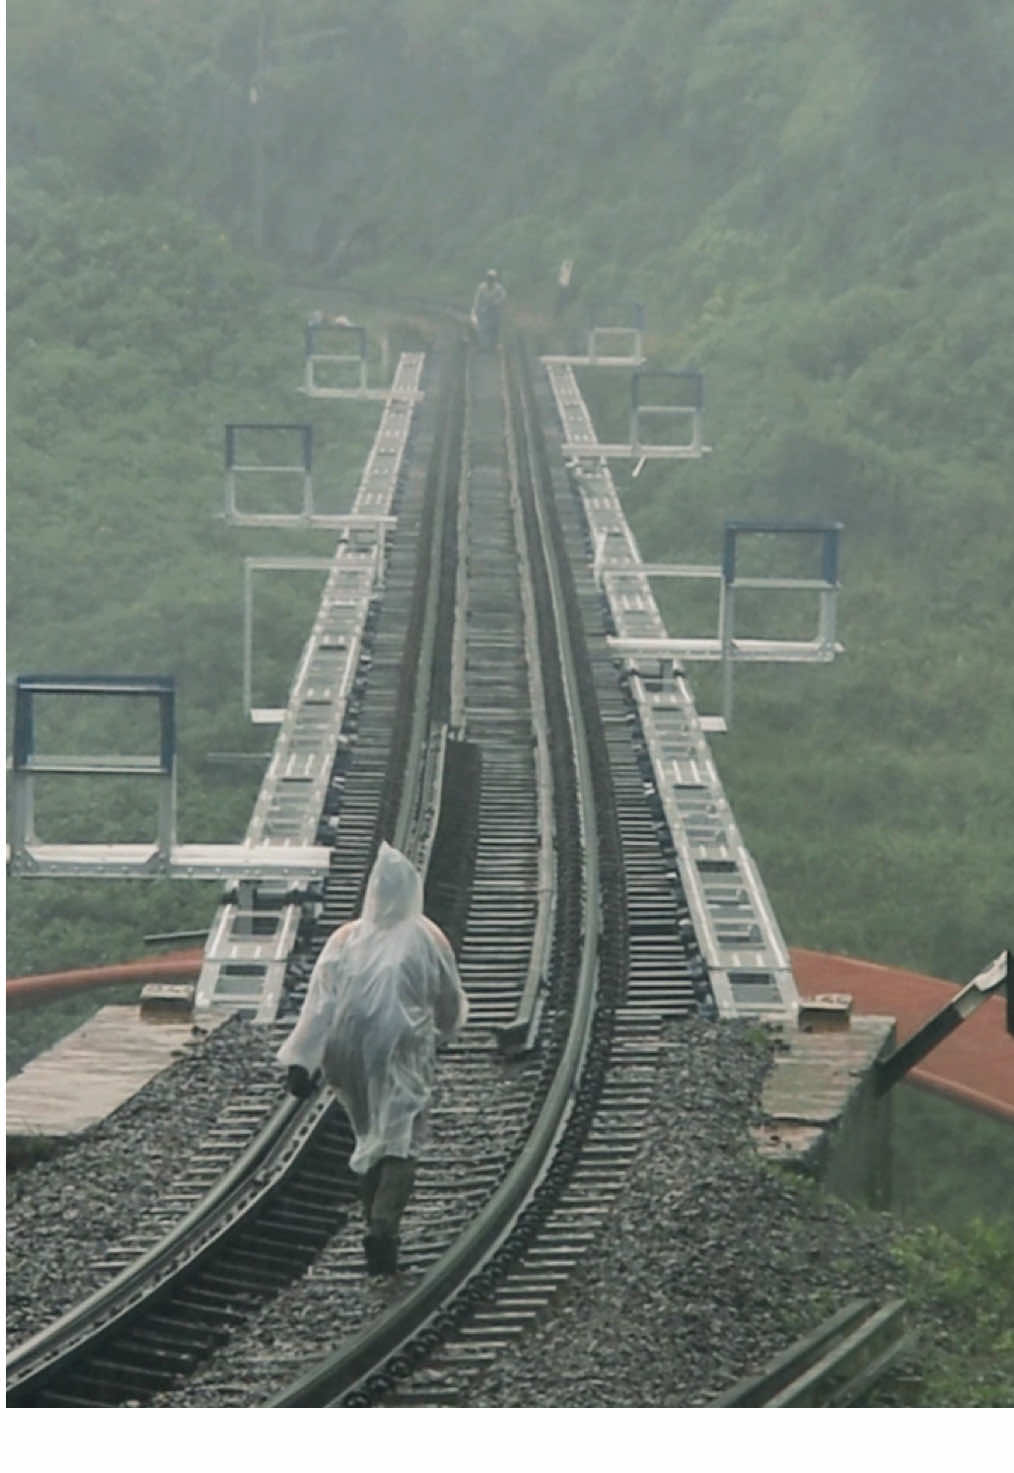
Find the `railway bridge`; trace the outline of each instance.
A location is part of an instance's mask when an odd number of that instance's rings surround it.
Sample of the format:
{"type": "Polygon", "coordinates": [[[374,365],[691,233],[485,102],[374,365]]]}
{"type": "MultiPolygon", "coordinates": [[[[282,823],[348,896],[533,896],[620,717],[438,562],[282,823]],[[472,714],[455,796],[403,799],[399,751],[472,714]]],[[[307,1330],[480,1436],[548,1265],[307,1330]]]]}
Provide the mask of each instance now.
{"type": "MultiPolygon", "coordinates": [[[[29,674],[17,680],[10,869],[15,876],[204,877],[223,884],[193,979],[149,983],[136,1010],[87,1044],[107,1088],[98,1113],[111,1113],[175,1052],[237,1047],[253,1064],[241,1090],[223,1088],[217,1118],[137,1229],[96,1257],[88,1288],[18,1345],[9,1365],[8,1400],[25,1405],[165,1404],[231,1349],[240,1326],[315,1277],[344,1309],[314,1353],[279,1361],[259,1395],[274,1405],[464,1405],[493,1363],[550,1312],[608,1224],[654,1118],[653,1090],[675,1027],[730,1028],[742,1047],[775,1051],[752,1130],[755,1152],[817,1174],[849,1194],[882,1202],[888,1113],[883,1071],[896,1056],[893,1020],[855,1008],[841,990],[804,994],[759,874],[738,830],[708,745],[732,721],[735,665],[748,661],[829,662],[836,654],[839,523],[727,522],[715,565],[660,564],[642,557],[610,473],[610,461],[698,460],[705,453],[701,375],[647,367],[638,319],[615,315],[591,325],[585,352],[533,359],[524,343],[481,353],[452,330],[431,354],[403,353],[388,384],[370,385],[366,333],[346,320],[307,326],[303,391],[309,398],[379,405],[380,423],[350,507],[321,512],[308,425],[240,422],[226,426],[223,516],[234,526],[317,528],[335,538],[330,557],[251,556],[244,565],[244,694],[250,719],[276,735],[243,843],[181,846],[175,835],[175,692],[171,679],[29,674]],[[470,1024],[444,1060],[444,1136],[418,1197],[419,1227],[400,1292],[383,1304],[362,1304],[348,1122],[326,1092],[281,1104],[271,1056],[299,1009],[316,954],[334,927],[354,915],[381,838],[407,851],[426,876],[427,908],[451,936],[471,1003],[470,1024]],[[158,830],[151,844],[51,844],[35,832],[34,788],[67,775],[112,773],[158,781],[158,830]],[[323,594],[283,708],[255,704],[254,590],[264,570],[323,575],[323,594]],[[52,755],[38,750],[36,712],[48,697],[80,694],[157,710],[158,749],[149,754],[52,755]],[[736,598],[745,590],[808,592],[815,606],[812,639],[763,639],[737,633],[736,598]],[[661,578],[710,580],[719,590],[718,628],[710,635],[670,635],[652,593],[661,578]],[[583,367],[606,367],[630,381],[629,439],[600,441],[579,382],[583,367]],[[721,711],[699,713],[687,669],[696,660],[721,670],[721,711]],[[806,577],[779,572],[777,545],[810,551],[806,577]],[[297,488],[281,506],[265,504],[263,486],[297,488]]],[[[55,1091],[43,1059],[9,1086],[8,1131],[67,1136],[89,1122],[87,1090],[55,1091]]],[[[966,1007],[1005,986],[1000,958],[966,1007]]]]}

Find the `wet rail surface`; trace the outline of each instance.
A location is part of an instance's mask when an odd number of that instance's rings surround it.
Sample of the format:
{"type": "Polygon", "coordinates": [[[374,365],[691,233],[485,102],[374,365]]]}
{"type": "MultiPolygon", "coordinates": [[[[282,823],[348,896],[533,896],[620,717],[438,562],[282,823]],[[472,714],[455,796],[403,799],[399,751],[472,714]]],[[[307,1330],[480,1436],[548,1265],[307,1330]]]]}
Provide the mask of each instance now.
{"type": "Polygon", "coordinates": [[[532,490],[544,510],[532,523],[533,537],[553,543],[575,643],[602,834],[603,939],[599,1005],[590,1033],[588,1058],[570,1125],[547,1173],[547,1189],[528,1205],[529,1224],[503,1252],[499,1275],[487,1268],[484,1282],[465,1294],[462,1309],[435,1349],[364,1380],[346,1400],[357,1405],[426,1406],[467,1405],[485,1370],[512,1340],[548,1313],[571,1272],[592,1247],[641,1141],[655,1075],[659,1032],[663,1019],[692,1011],[705,989],[691,979],[692,957],[685,944],[688,910],[683,902],[660,803],[652,795],[648,763],[633,711],[607,646],[608,609],[592,577],[589,536],[575,491],[549,452],[553,421],[548,394],[540,397],[535,376],[529,374],[519,460],[527,460],[532,490]]]}
{"type": "Polygon", "coordinates": [[[743,1378],[712,1403],[716,1407],[780,1407],[853,1406],[860,1404],[868,1391],[915,1342],[915,1336],[906,1329],[905,1300],[893,1299],[881,1304],[865,1299],[849,1302],[808,1335],[795,1342],[757,1374],[743,1378]]]}
{"type": "MultiPolygon", "coordinates": [[[[336,745],[333,765],[316,841],[334,846],[328,876],[317,905],[308,906],[285,980],[285,995],[276,1031],[280,1042],[297,1015],[317,955],[331,930],[356,914],[378,833],[392,803],[388,769],[405,758],[395,745],[404,685],[403,669],[418,652],[406,638],[428,569],[419,552],[447,431],[446,416],[423,415],[417,424],[395,496],[396,531],[389,539],[382,595],[371,602],[353,692],[336,745]]],[[[179,1286],[187,1343],[165,1324],[167,1287],[148,1285],[160,1302],[142,1330],[144,1291],[128,1283],[118,1292],[115,1278],[93,1312],[73,1313],[14,1350],[8,1361],[8,1404],[89,1406],[145,1402],[191,1370],[207,1352],[208,1319],[218,1346],[283,1282],[267,1261],[259,1281],[254,1264],[216,1284],[206,1316],[191,1315],[188,1284],[179,1286]],[[152,1342],[147,1364],[139,1362],[136,1340],[146,1333],[152,1342]],[[118,1326],[129,1319],[124,1340],[118,1326]]],[[[280,1084],[276,1079],[257,1083],[230,1107],[230,1116],[204,1138],[166,1207],[173,1224],[162,1241],[117,1244],[107,1257],[108,1269],[122,1278],[137,1267],[131,1248],[165,1257],[165,1244],[189,1214],[198,1214],[208,1195],[279,1114],[280,1084]]],[[[319,1182],[296,1188],[292,1208],[281,1207],[282,1216],[313,1219],[318,1245],[343,1227],[356,1200],[356,1182],[346,1166],[352,1137],[342,1112],[333,1107],[325,1113],[318,1102],[307,1110],[327,1120],[322,1128],[329,1137],[338,1130],[341,1148],[322,1151],[319,1182]]],[[[308,1261],[293,1233],[290,1280],[303,1272],[308,1261]]],[[[186,1279],[188,1250],[177,1246],[170,1255],[181,1258],[186,1279]]],[[[279,1213],[277,1200],[266,1209],[279,1213]]]]}
{"type": "MultiPolygon", "coordinates": [[[[301,949],[288,970],[288,1027],[326,934],[355,913],[378,833],[391,828],[411,715],[423,694],[405,674],[420,658],[405,632],[419,629],[418,603],[436,560],[453,563],[458,594],[453,635],[443,625],[436,642],[452,668],[442,712],[480,761],[465,762],[465,817],[474,798],[470,904],[457,951],[473,1014],[461,1040],[441,1058],[440,1073],[454,1072],[454,1119],[434,1118],[440,1151],[424,1161],[405,1237],[404,1269],[415,1286],[436,1282],[399,1329],[394,1304],[373,1352],[365,1353],[369,1325],[356,1331],[357,1357],[333,1383],[312,1373],[279,1390],[274,1404],[456,1404],[505,1343],[543,1313],[594,1237],[636,1148],[652,1082],[658,1029],[664,1016],[692,1009],[702,992],[671,853],[633,713],[607,645],[607,611],[592,577],[583,514],[564,473],[553,469],[548,395],[530,372],[509,385],[500,355],[472,355],[457,409],[448,403],[441,423],[423,419],[403,478],[382,598],[371,610],[366,648],[336,758],[318,841],[340,835],[319,912],[306,916],[301,949]],[[601,892],[606,909],[594,999],[581,1049],[581,1086],[556,1129],[554,1158],[515,1204],[513,1234],[489,1233],[458,1282],[439,1275],[439,1265],[503,1187],[527,1142],[566,1043],[587,901],[582,867],[586,820],[574,810],[562,682],[551,670],[561,633],[545,620],[546,591],[553,580],[573,646],[573,707],[581,710],[600,827],[601,892]],[[462,493],[432,552],[437,485],[462,493]],[[542,838],[551,802],[556,886],[548,895],[542,838]],[[534,997],[539,1048],[525,1052],[533,1034],[516,1023],[534,997]],[[549,796],[540,738],[557,766],[549,796]],[[457,439],[447,425],[457,412],[464,427],[457,439]],[[490,1100],[496,1100],[496,1131],[487,1129],[490,1100]],[[553,573],[535,576],[544,551],[553,573]]],[[[252,1221],[233,1222],[180,1289],[161,1289],[154,1310],[129,1305],[124,1329],[109,1329],[86,1367],[49,1350],[49,1370],[34,1375],[32,1355],[15,1352],[8,1372],[11,1405],[140,1405],[182,1380],[214,1352],[228,1356],[229,1335],[271,1295],[303,1273],[325,1241],[330,1242],[334,1292],[363,1271],[348,1128],[340,1111],[319,1100],[274,1112],[317,1116],[320,1124],[284,1182],[272,1180],[252,1221]]],[[[239,1100],[197,1156],[189,1189],[176,1188],[176,1210],[192,1208],[234,1154],[254,1141],[278,1095],[261,1084],[251,1100],[239,1100]]],[[[110,1251],[109,1272],[125,1268],[134,1244],[110,1251]]],[[[439,891],[440,840],[426,894],[439,891]]]]}

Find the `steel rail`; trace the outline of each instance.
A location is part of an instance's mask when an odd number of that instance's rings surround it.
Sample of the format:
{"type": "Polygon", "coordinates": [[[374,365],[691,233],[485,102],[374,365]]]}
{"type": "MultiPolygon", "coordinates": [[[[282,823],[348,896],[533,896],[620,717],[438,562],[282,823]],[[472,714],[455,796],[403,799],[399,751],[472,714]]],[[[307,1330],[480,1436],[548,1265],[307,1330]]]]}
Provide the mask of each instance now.
{"type": "MultiPolygon", "coordinates": [[[[531,553],[519,485],[521,472],[517,437],[511,430],[511,405],[508,384],[504,378],[502,388],[506,431],[506,450],[511,482],[511,513],[520,565],[524,573],[521,596],[524,625],[524,643],[533,713],[538,835],[537,915],[527,975],[514,1019],[496,1030],[498,1044],[506,1054],[522,1053],[534,1047],[547,989],[547,977],[553,942],[553,924],[556,911],[556,835],[552,762],[549,749],[549,723],[538,649],[538,619],[530,577],[531,553]]],[[[530,439],[530,418],[525,420],[526,444],[530,439]]]]}
{"type": "MultiPolygon", "coordinates": [[[[422,811],[430,794],[439,803],[443,764],[443,751],[446,738],[446,722],[435,709],[437,694],[434,689],[434,658],[444,583],[439,569],[434,577],[431,556],[429,563],[420,563],[420,572],[426,566],[425,600],[414,689],[413,709],[401,807],[395,824],[391,842],[416,862],[424,863],[427,851],[426,834],[421,831],[422,811]]],[[[429,547],[437,550],[438,564],[444,546],[447,517],[447,460],[453,452],[454,436],[449,434],[446,441],[434,520],[429,547]]]]}
{"type": "MultiPolygon", "coordinates": [[[[517,1226],[529,1225],[536,1211],[532,1196],[551,1171],[554,1154],[567,1132],[575,1107],[595,1016],[598,988],[601,917],[596,782],[583,723],[576,643],[580,635],[568,615],[561,568],[555,564],[555,544],[532,486],[527,486],[528,512],[541,532],[536,544],[528,540],[533,572],[547,587],[552,634],[543,638],[543,653],[555,646],[558,667],[550,677],[558,680],[565,708],[583,853],[583,920],[580,958],[569,1024],[559,1060],[525,1144],[497,1190],[466,1229],[406,1297],[268,1401],[270,1407],[337,1405],[344,1400],[370,1402],[370,1381],[380,1390],[411,1367],[413,1358],[405,1344],[417,1335],[421,1353],[438,1343],[450,1307],[473,1283],[496,1278],[495,1259],[517,1226]]],[[[528,455],[528,479],[537,473],[531,406],[511,379],[508,392],[516,422],[524,437],[528,455]]]]}
{"type": "Polygon", "coordinates": [[[461,432],[456,411],[461,397],[460,380],[463,369],[461,344],[456,344],[440,390],[438,442],[427,475],[426,509],[420,539],[430,555],[417,566],[407,643],[401,666],[395,736],[390,748],[385,785],[385,799],[377,819],[373,850],[385,839],[399,848],[405,843],[411,827],[416,796],[416,780],[425,761],[425,749],[432,716],[431,678],[442,581],[431,576],[433,548],[438,548],[438,562],[442,552],[447,511],[447,471],[461,432]]]}
{"type": "Polygon", "coordinates": [[[915,1341],[905,1330],[905,1300],[895,1298],[880,1306],[868,1299],[859,1299],[846,1305],[808,1335],[799,1339],[756,1374],[743,1378],[710,1404],[716,1407],[778,1407],[855,1406],[870,1388],[915,1341]]]}
{"type": "Polygon", "coordinates": [[[471,361],[466,359],[465,380],[465,397],[461,449],[457,485],[457,518],[455,531],[457,555],[454,583],[454,616],[451,637],[451,667],[448,697],[449,705],[447,717],[452,735],[457,738],[464,732],[466,723],[466,632],[469,616],[469,570],[466,552],[470,525],[468,498],[468,486],[470,467],[471,407],[471,361]]]}
{"type": "Polygon", "coordinates": [[[253,1140],[209,1192],[164,1238],[101,1288],[11,1352],[7,1364],[7,1390],[9,1406],[26,1399],[81,1354],[85,1347],[94,1348],[129,1324],[182,1273],[189,1273],[235,1231],[277,1186],[332,1105],[319,1097],[309,1101],[283,1100],[253,1140]]]}
{"type": "MultiPolygon", "coordinates": [[[[168,1233],[98,1290],[14,1350],[8,1358],[8,1405],[27,1403],[83,1356],[93,1355],[197,1271],[261,1210],[337,1107],[319,1091],[309,1101],[284,1100],[220,1179],[168,1233]]],[[[398,784],[399,806],[397,830],[411,836],[425,861],[432,844],[443,774],[443,739],[432,742],[409,742],[405,769],[398,784]],[[421,800],[415,790],[426,779],[427,795],[421,800]]],[[[414,585],[426,602],[421,639],[402,661],[402,696],[408,691],[411,706],[403,701],[400,726],[421,706],[428,716],[430,704],[430,672],[436,616],[424,557],[414,585]]],[[[438,456],[440,468],[432,489],[439,490],[453,433],[446,428],[454,396],[453,387],[445,396],[438,456]]],[[[443,511],[430,525],[430,540],[422,539],[429,550],[442,543],[443,511]]]]}

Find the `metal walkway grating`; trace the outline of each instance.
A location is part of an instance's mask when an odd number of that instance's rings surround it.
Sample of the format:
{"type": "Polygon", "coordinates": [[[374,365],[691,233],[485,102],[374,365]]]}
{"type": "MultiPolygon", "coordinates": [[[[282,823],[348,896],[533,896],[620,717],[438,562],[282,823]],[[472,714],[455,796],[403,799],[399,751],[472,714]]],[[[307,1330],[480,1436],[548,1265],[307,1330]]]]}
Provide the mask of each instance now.
{"type": "MultiPolygon", "coordinates": [[[[670,660],[627,661],[631,692],[697,938],[719,1013],[725,1017],[748,1016],[794,1017],[799,1001],[787,950],[756,867],[742,841],[716,771],[701,718],[696,711],[690,685],[670,660]]],[[[594,565],[609,564],[609,576],[599,583],[618,637],[667,639],[667,631],[652,594],[648,564],[643,563],[604,457],[582,456],[568,462],[582,504],[592,542],[594,565]]],[[[595,442],[595,432],[571,365],[544,360],[566,443],[595,442]]]]}

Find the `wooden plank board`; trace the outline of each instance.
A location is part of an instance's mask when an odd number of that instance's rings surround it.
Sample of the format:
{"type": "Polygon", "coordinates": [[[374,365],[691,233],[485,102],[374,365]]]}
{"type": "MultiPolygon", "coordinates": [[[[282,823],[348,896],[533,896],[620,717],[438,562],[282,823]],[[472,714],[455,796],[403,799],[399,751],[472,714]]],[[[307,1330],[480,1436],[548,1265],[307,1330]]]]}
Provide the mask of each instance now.
{"type": "MultiPolygon", "coordinates": [[[[105,1118],[164,1069],[171,1065],[194,1039],[192,1024],[142,1021],[137,1004],[106,1005],[83,1025],[27,1064],[23,1071],[6,1081],[6,1131],[8,1137],[55,1138],[73,1136],[105,1118]]],[[[202,1021],[202,1027],[212,1030],[226,1019],[224,1014],[202,1021]]]]}

